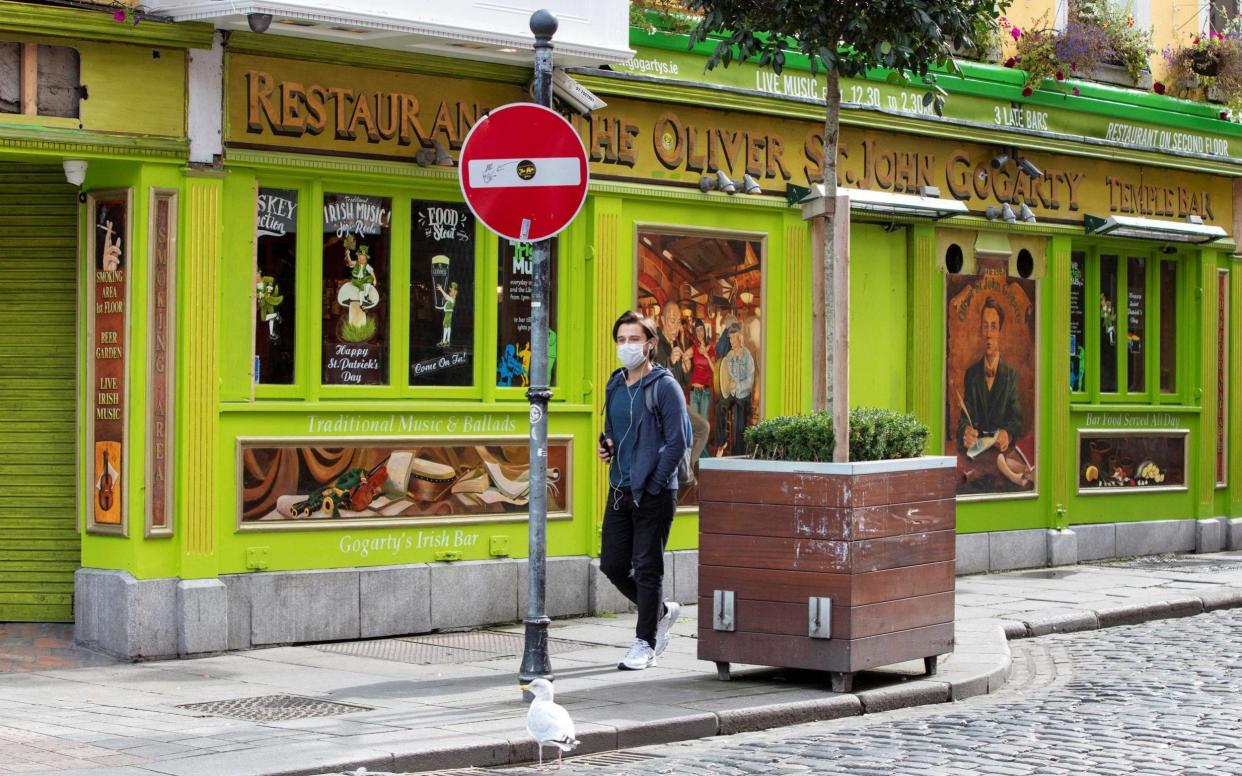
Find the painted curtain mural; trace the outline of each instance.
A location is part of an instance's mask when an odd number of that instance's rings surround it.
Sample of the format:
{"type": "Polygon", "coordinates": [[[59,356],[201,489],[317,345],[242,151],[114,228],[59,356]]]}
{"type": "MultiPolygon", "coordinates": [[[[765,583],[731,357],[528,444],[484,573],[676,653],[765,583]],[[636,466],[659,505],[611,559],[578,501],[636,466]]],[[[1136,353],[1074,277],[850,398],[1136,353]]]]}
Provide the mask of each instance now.
{"type": "MultiPolygon", "coordinates": [[[[759,420],[763,369],[762,282],[762,241],[696,234],[641,231],[637,243],[638,289],[637,308],[656,322],[659,335],[655,361],[670,369],[683,388],[693,428],[692,461],[697,462],[701,457],[739,455],[745,452],[743,432],[759,420]]],[[[695,482],[680,489],[679,502],[684,505],[695,504],[701,498],[695,482]]]]}
{"type": "Polygon", "coordinates": [[[947,275],[945,453],[958,459],[958,495],[990,495],[1034,492],[1036,487],[1036,353],[1036,281],[1008,276],[1008,260],[977,259],[977,275],[951,274],[947,275]]]}
{"type": "MultiPolygon", "coordinates": [[[[386,444],[341,446],[339,442],[293,445],[242,443],[242,524],[306,520],[416,518],[526,513],[529,496],[529,448],[525,438],[506,441],[491,439],[430,442],[398,439],[386,444]]],[[[570,441],[553,439],[548,446],[548,513],[568,511],[570,441]]]]}

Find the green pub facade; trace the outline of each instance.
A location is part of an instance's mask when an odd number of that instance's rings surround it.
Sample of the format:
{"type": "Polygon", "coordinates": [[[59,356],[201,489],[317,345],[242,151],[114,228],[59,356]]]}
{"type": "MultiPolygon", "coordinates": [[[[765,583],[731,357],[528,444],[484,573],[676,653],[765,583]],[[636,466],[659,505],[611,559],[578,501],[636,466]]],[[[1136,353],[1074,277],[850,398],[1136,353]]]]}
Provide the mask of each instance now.
{"type": "MultiPolygon", "coordinates": [[[[22,506],[6,517],[0,619],[76,620],[79,641],[131,658],[183,655],[306,641],[374,637],[521,619],[525,588],[531,246],[496,239],[464,206],[452,161],[472,123],[493,106],[525,100],[529,69],[244,33],[226,39],[196,24],[114,25],[106,15],[3,2],[0,44],[74,49],[86,94],[72,116],[0,112],[0,168],[11,235],[0,265],[16,303],[0,314],[15,366],[0,373],[6,434],[0,450],[5,492],[22,506]],[[196,56],[218,57],[222,152],[212,164],[190,164],[196,56]],[[87,162],[80,190],[65,182],[65,162],[87,162]],[[138,82],[145,109],[132,110],[138,82]]],[[[929,451],[958,457],[959,574],[1149,553],[1242,547],[1242,278],[1233,243],[1242,131],[1200,106],[1101,86],[1022,97],[1019,73],[967,63],[941,118],[925,114],[921,87],[896,88],[881,78],[845,82],[838,185],[850,190],[852,401],[914,411],[933,428],[929,451]]],[[[611,322],[635,306],[658,320],[660,358],[683,380],[697,457],[743,454],[742,431],[760,418],[810,409],[814,227],[785,196],[822,177],[822,83],[794,65],[780,78],[747,66],[707,74],[681,37],[632,31],[633,60],[572,74],[609,104],[588,117],[572,116],[592,161],[587,206],[555,243],[550,341],[549,612],[556,617],[625,606],[595,566],[606,473],[594,457],[604,382],[613,368],[611,322]]],[[[684,489],[669,546],[672,595],[697,600],[697,485],[684,489]]]]}

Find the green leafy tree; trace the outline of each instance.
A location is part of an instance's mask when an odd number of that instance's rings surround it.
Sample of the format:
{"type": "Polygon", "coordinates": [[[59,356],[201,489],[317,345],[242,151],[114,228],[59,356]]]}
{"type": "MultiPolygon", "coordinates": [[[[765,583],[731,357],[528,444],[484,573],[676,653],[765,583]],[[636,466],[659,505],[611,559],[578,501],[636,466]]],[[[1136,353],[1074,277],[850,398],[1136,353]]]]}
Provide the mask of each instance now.
{"type": "MultiPolygon", "coordinates": [[[[824,189],[829,202],[835,202],[841,92],[838,78],[862,76],[870,67],[891,69],[893,81],[906,82],[917,77],[930,85],[924,104],[941,114],[945,95],[930,71],[933,66],[953,67],[953,50],[971,50],[980,31],[996,28],[996,19],[1008,6],[1009,0],[705,0],[685,0],[686,8],[702,18],[691,34],[690,46],[713,39],[716,45],[706,67],[752,60],[781,74],[788,51],[800,52],[809,58],[813,76],[823,69],[826,75],[826,111],[824,131],[824,189]]],[[[815,299],[817,307],[824,310],[824,328],[815,335],[823,338],[824,363],[817,365],[816,409],[824,409],[843,426],[847,409],[832,406],[833,359],[847,359],[847,353],[833,353],[834,327],[833,275],[835,263],[833,215],[830,210],[824,229],[824,300],[815,299]]],[[[848,300],[840,299],[834,304],[845,305],[848,300]]]]}

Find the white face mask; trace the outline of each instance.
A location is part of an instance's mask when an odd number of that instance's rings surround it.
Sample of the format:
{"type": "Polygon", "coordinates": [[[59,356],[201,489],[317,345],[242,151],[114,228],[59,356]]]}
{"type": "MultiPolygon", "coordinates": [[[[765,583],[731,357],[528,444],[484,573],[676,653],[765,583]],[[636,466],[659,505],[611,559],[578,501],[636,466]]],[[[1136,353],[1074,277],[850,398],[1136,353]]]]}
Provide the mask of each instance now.
{"type": "Polygon", "coordinates": [[[645,346],[639,343],[629,343],[625,344],[617,344],[616,349],[618,359],[626,369],[634,369],[641,365],[647,358],[645,346]]]}

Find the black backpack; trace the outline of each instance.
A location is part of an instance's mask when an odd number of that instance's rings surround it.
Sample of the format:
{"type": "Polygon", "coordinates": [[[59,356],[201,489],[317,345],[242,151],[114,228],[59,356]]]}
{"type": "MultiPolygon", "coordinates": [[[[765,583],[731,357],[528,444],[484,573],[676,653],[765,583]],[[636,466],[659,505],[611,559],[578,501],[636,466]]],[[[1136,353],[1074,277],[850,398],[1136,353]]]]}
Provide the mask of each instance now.
{"type": "MultiPolygon", "coordinates": [[[[683,413],[683,431],[687,443],[682,455],[678,461],[676,471],[679,487],[684,488],[695,481],[691,463],[691,459],[693,443],[693,430],[687,413],[683,413]]],[[[659,432],[663,437],[662,417],[659,411],[655,394],[656,389],[663,378],[653,382],[644,389],[644,401],[647,411],[654,416],[659,432]]],[[[676,385],[676,380],[670,374],[667,379],[672,379],[676,385]]],[[[681,389],[678,384],[677,389],[680,393],[681,389]]]]}

